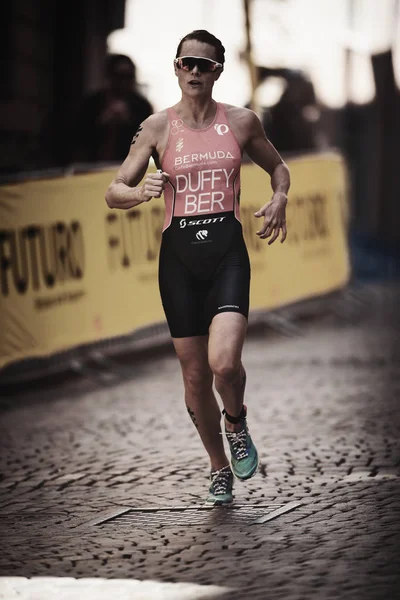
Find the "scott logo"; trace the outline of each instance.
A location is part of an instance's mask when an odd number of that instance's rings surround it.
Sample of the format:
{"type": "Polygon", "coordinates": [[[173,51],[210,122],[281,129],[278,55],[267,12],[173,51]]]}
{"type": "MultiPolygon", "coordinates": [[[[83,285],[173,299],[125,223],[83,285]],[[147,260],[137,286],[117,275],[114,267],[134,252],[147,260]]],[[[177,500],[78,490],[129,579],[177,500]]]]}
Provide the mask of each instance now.
{"type": "Polygon", "coordinates": [[[217,133],[222,136],[230,131],[228,125],[224,124],[215,124],[214,127],[217,133]]]}
{"type": "Polygon", "coordinates": [[[202,240],[206,239],[208,235],[208,231],[206,230],[201,230],[196,233],[196,237],[198,240],[202,240]]]}
{"type": "Polygon", "coordinates": [[[184,144],[184,142],[183,138],[179,138],[179,139],[176,144],[176,151],[180,153],[183,148],[184,144]]]}
{"type": "Polygon", "coordinates": [[[204,219],[192,220],[188,221],[184,218],[179,221],[179,224],[180,228],[185,228],[186,226],[201,225],[210,224],[214,223],[221,222],[226,219],[226,215],[222,217],[208,218],[204,219]]]}

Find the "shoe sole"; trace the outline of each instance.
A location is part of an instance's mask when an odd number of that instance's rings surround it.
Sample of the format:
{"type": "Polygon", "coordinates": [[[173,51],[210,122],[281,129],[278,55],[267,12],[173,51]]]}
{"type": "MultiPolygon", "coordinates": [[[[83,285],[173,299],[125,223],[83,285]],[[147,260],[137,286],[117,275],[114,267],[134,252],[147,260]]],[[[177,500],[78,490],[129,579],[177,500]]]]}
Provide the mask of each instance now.
{"type": "Polygon", "coordinates": [[[232,504],[233,500],[233,499],[229,501],[221,501],[217,500],[213,501],[207,501],[205,502],[205,506],[213,507],[214,506],[222,506],[232,504]]]}

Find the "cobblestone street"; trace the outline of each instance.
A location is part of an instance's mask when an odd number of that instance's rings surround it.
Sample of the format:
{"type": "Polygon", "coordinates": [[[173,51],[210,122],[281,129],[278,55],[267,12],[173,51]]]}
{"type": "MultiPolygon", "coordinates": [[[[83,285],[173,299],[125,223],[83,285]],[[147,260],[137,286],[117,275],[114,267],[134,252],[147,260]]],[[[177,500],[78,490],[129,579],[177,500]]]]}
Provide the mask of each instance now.
{"type": "MultiPolygon", "coordinates": [[[[122,355],[114,359],[125,378],[108,380],[95,365],[84,375],[78,373],[26,385],[24,389],[2,389],[0,436],[1,451],[0,512],[2,551],[0,555],[0,599],[21,598],[13,593],[30,577],[63,577],[68,585],[80,585],[75,579],[88,578],[153,581],[181,584],[145,594],[145,583],[131,586],[129,598],[302,599],[395,599],[400,591],[400,327],[398,319],[399,290],[372,292],[368,316],[355,321],[333,314],[300,322],[298,335],[286,335],[265,327],[249,333],[243,359],[248,372],[247,397],[249,427],[260,453],[260,472],[248,482],[235,484],[235,505],[231,508],[201,509],[208,485],[208,466],[205,454],[183,404],[183,388],[178,363],[170,348],[122,355]]],[[[119,596],[109,588],[107,598],[119,596]]]]}

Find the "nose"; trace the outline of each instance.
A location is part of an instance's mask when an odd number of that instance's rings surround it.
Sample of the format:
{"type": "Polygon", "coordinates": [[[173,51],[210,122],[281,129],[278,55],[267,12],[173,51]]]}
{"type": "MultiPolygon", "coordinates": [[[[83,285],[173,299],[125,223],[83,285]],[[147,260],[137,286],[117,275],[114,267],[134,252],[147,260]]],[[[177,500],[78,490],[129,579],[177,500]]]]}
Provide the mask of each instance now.
{"type": "Polygon", "coordinates": [[[199,74],[201,71],[199,69],[197,64],[195,64],[192,69],[191,72],[195,74],[199,74]]]}

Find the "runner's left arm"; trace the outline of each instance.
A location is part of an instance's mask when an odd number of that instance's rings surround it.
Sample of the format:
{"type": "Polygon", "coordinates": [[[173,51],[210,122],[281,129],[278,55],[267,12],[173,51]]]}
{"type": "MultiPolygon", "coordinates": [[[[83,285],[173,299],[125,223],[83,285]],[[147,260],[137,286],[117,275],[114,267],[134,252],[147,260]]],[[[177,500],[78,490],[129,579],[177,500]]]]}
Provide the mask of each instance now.
{"type": "Polygon", "coordinates": [[[246,116],[248,120],[248,138],[244,148],[251,160],[271,175],[271,186],[274,193],[281,193],[287,196],[290,185],[290,176],[289,169],[276,149],[266,136],[262,124],[256,115],[252,111],[248,111],[246,116]]]}
{"type": "Polygon", "coordinates": [[[271,185],[273,192],[272,198],[258,211],[254,213],[256,217],[264,217],[264,221],[262,226],[256,234],[263,239],[273,236],[267,244],[272,244],[278,237],[280,230],[282,230],[281,243],[285,240],[287,235],[286,216],[287,195],[290,187],[290,173],[286,164],[276,149],[266,136],[262,125],[256,114],[251,111],[246,111],[247,129],[248,133],[246,142],[244,148],[251,160],[267,172],[271,178],[271,185]]]}

